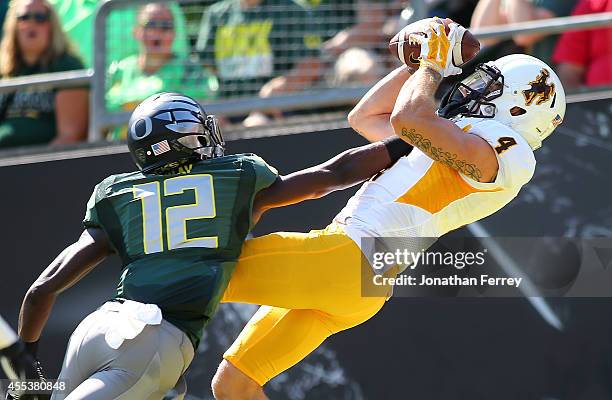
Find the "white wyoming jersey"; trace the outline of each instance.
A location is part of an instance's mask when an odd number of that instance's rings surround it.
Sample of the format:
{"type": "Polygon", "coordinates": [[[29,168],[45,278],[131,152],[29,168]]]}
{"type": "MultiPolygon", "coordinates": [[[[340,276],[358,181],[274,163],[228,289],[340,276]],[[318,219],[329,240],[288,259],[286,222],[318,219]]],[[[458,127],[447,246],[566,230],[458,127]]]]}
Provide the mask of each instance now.
{"type": "Polygon", "coordinates": [[[362,248],[361,237],[403,237],[408,238],[431,237],[437,238],[452,230],[489,216],[510,202],[533,176],[536,162],[531,148],[519,133],[492,119],[463,118],[454,122],[466,132],[483,137],[495,150],[499,165],[496,181],[489,183],[480,183],[440,162],[435,162],[416,147],[408,156],[403,157],[376,178],[365,183],[335,218],[335,222],[343,226],[348,236],[359,245],[366,256],[370,256],[371,249],[362,248]]]}

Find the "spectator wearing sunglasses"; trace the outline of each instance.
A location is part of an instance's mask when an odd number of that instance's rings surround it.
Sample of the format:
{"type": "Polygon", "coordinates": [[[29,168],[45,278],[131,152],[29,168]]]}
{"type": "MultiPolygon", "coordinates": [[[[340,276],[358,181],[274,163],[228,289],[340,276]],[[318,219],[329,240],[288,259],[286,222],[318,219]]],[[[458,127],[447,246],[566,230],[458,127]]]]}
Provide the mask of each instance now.
{"type": "MultiPolygon", "coordinates": [[[[112,64],[109,69],[109,78],[110,88],[106,96],[108,109],[131,111],[144,99],[155,93],[162,92],[180,92],[200,100],[207,100],[217,98],[218,84],[216,77],[198,64],[186,57],[177,55],[173,51],[173,44],[176,39],[174,17],[168,5],[161,3],[150,3],[141,8],[137,18],[137,24],[133,31],[133,36],[139,44],[140,49],[139,53],[112,64]]],[[[112,130],[109,139],[125,139],[126,127],[112,130]]]]}
{"type": "MultiPolygon", "coordinates": [[[[40,144],[66,144],[80,141],[86,138],[88,122],[88,90],[84,88],[54,89],[26,89],[7,94],[0,94],[0,147],[10,147],[40,144]]],[[[53,9],[46,0],[12,0],[4,24],[3,38],[0,44],[0,75],[2,79],[45,73],[82,69],[83,65],[73,51],[53,9]]]]}
{"type": "MultiPolygon", "coordinates": [[[[78,47],[79,54],[87,67],[93,67],[94,45],[93,35],[94,31],[94,21],[97,8],[102,1],[98,0],[48,0],[58,13],[60,21],[66,33],[78,47]]],[[[107,62],[119,61],[130,55],[138,54],[138,45],[133,39],[132,30],[127,28],[135,25],[140,4],[134,2],[125,7],[116,7],[110,13],[107,20],[106,57],[107,62]]],[[[190,54],[185,17],[179,4],[172,2],[167,2],[168,6],[172,12],[174,17],[176,39],[173,46],[173,53],[179,55],[185,55],[190,54]]],[[[0,0],[0,5],[5,0],[0,0]]]]}

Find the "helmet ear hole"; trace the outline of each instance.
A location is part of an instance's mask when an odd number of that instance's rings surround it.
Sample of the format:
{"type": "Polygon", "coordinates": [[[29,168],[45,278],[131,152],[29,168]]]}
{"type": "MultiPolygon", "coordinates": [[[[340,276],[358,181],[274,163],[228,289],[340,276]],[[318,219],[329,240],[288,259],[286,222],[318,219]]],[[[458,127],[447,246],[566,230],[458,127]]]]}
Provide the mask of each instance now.
{"type": "Polygon", "coordinates": [[[525,114],[527,111],[523,108],[516,106],[515,106],[510,109],[510,114],[513,116],[519,116],[525,114]]]}
{"type": "Polygon", "coordinates": [[[201,146],[206,147],[210,146],[210,144],[206,137],[204,136],[199,135],[198,137],[197,135],[197,139],[201,146]]]}

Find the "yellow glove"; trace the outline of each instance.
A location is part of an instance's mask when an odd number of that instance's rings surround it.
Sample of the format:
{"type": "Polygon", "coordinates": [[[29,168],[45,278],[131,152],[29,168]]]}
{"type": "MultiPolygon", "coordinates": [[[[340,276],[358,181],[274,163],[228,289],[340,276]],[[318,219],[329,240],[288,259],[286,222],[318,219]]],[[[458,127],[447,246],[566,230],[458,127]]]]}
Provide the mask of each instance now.
{"type": "Polygon", "coordinates": [[[450,24],[450,29],[448,35],[446,34],[445,25],[438,20],[434,20],[430,25],[430,31],[426,32],[426,36],[416,36],[421,46],[420,67],[429,67],[439,72],[444,77],[460,74],[463,70],[453,65],[453,49],[459,37],[462,29],[466,29],[455,23],[450,24]]]}

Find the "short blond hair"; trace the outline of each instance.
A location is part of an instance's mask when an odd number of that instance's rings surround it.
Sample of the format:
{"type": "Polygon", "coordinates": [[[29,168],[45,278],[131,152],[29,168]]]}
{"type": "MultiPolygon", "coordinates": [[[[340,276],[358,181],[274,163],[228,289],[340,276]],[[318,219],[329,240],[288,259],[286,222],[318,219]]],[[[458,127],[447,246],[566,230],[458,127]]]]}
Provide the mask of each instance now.
{"type": "Polygon", "coordinates": [[[3,36],[0,42],[0,76],[5,77],[11,77],[16,76],[23,67],[24,63],[18,43],[17,36],[17,11],[19,6],[25,2],[34,1],[42,3],[46,7],[49,14],[50,29],[51,35],[48,48],[42,54],[40,60],[40,65],[47,66],[52,62],[67,53],[76,54],[72,46],[61,26],[57,13],[47,0],[10,0],[9,7],[5,19],[3,29],[3,36]]]}

